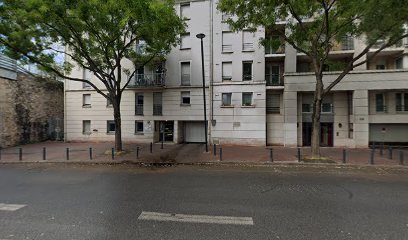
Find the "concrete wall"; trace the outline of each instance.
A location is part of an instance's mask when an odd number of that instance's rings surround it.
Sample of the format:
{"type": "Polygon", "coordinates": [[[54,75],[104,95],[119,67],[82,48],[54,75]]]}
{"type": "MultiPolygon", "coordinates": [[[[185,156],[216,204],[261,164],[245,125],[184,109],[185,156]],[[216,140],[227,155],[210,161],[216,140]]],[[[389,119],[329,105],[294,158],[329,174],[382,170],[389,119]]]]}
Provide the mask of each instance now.
{"type": "Polygon", "coordinates": [[[61,131],[60,136],[62,138],[63,127],[62,123],[63,117],[63,90],[62,83],[53,80],[39,79],[23,74],[18,74],[16,80],[0,78],[0,147],[12,146],[24,143],[42,141],[51,138],[55,139],[57,137],[56,132],[56,127],[59,127],[61,131]]]}

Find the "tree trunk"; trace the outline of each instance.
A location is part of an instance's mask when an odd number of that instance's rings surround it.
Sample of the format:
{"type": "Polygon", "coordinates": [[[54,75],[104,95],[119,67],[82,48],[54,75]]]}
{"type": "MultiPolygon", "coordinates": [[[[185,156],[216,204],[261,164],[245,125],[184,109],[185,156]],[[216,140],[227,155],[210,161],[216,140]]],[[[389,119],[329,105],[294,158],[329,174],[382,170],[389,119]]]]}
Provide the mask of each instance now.
{"type": "Polygon", "coordinates": [[[116,152],[119,152],[123,150],[122,148],[122,144],[121,127],[121,118],[120,105],[121,104],[116,101],[114,101],[113,104],[114,115],[115,127],[115,148],[116,152]]]}
{"type": "Polygon", "coordinates": [[[317,74],[316,77],[316,87],[314,95],[313,105],[312,124],[311,148],[312,159],[313,158],[320,158],[320,122],[323,93],[323,81],[322,83],[323,74],[317,74]]]}

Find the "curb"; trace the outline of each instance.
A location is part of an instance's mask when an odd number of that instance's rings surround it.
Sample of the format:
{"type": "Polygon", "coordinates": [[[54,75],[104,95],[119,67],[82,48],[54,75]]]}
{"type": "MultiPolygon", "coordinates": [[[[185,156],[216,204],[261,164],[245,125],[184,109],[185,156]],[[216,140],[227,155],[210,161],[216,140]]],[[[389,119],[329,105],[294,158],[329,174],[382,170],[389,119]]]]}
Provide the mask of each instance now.
{"type": "Polygon", "coordinates": [[[375,165],[342,164],[343,163],[318,163],[290,162],[250,162],[252,163],[244,162],[219,162],[221,161],[213,162],[189,162],[185,163],[159,162],[154,163],[150,162],[140,162],[125,160],[119,161],[18,161],[0,162],[0,165],[37,164],[52,164],[75,165],[133,165],[143,167],[160,167],[183,166],[230,166],[234,167],[238,166],[245,167],[324,167],[341,168],[345,169],[350,168],[366,168],[375,169],[379,168],[400,169],[408,170],[408,165],[385,165],[381,164],[375,165]]]}

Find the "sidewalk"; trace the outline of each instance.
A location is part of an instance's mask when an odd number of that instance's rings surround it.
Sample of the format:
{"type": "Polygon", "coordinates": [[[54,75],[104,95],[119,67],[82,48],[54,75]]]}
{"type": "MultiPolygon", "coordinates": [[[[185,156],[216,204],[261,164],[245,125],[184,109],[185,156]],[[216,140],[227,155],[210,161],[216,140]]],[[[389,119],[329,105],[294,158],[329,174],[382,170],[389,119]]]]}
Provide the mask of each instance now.
{"type": "MultiPolygon", "coordinates": [[[[80,143],[44,142],[3,149],[1,151],[0,163],[25,162],[70,162],[93,163],[119,163],[123,162],[144,163],[148,164],[155,163],[165,164],[182,163],[188,164],[193,163],[231,163],[270,164],[271,160],[275,163],[298,163],[298,148],[278,147],[267,147],[233,146],[229,145],[217,146],[215,155],[213,145],[208,146],[209,152],[205,154],[205,146],[202,144],[179,144],[165,143],[162,150],[161,143],[156,143],[152,145],[152,154],[150,151],[150,144],[140,143],[124,144],[125,153],[119,155],[115,153],[112,159],[112,149],[114,145],[112,142],[108,142],[92,143],[94,142],[80,143]],[[44,155],[44,147],[45,149],[45,160],[43,159],[44,155]],[[271,148],[272,150],[272,159],[271,158],[271,148]]],[[[400,154],[402,153],[407,160],[405,161],[408,166],[408,149],[393,149],[391,160],[388,149],[383,149],[383,155],[380,154],[380,149],[375,149],[373,157],[374,165],[400,165],[400,154]]],[[[346,149],[346,164],[361,165],[370,165],[372,149],[346,149]]],[[[343,148],[321,148],[321,154],[335,163],[342,164],[343,160],[343,148]]],[[[300,148],[302,157],[310,155],[310,148],[300,148]]]]}

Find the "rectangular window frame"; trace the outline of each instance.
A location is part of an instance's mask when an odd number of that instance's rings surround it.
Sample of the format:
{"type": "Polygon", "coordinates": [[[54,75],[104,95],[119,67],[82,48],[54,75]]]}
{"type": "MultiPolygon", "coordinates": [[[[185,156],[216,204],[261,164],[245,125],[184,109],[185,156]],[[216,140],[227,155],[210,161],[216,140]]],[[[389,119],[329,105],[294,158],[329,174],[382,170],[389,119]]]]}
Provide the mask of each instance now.
{"type": "Polygon", "coordinates": [[[253,99],[253,92],[242,92],[242,97],[241,106],[245,107],[254,106],[253,99]],[[249,100],[248,102],[248,98],[249,96],[249,100]]]}
{"type": "Polygon", "coordinates": [[[116,125],[114,120],[107,120],[107,126],[106,133],[110,135],[115,134],[116,129],[116,125]],[[114,129],[113,131],[112,129],[112,124],[114,129]]]}
{"type": "Polygon", "coordinates": [[[180,34],[180,50],[190,50],[191,48],[191,42],[192,44],[190,32],[188,32],[180,34]],[[183,39],[187,40],[186,42],[184,41],[183,40],[183,39]],[[183,42],[185,43],[187,44],[183,44],[183,42]]]}
{"type": "Polygon", "coordinates": [[[376,113],[385,113],[387,112],[386,103],[385,94],[383,93],[376,93],[375,96],[375,107],[376,113]],[[381,102],[383,104],[378,104],[381,102]]]}
{"type": "Polygon", "coordinates": [[[242,80],[245,81],[252,81],[253,79],[253,61],[243,61],[242,64],[242,80]],[[245,66],[246,64],[250,64],[250,74],[246,73],[245,70],[246,72],[245,66]]]}
{"type": "Polygon", "coordinates": [[[190,91],[181,91],[180,94],[180,105],[185,106],[191,106],[191,95],[190,91]]]}
{"type": "Polygon", "coordinates": [[[232,39],[230,39],[232,41],[230,42],[226,41],[227,37],[227,34],[231,38],[233,37],[233,32],[229,31],[223,31],[222,34],[222,42],[221,40],[222,48],[222,53],[233,53],[233,44],[232,39]]]}
{"type": "Polygon", "coordinates": [[[255,46],[254,48],[255,42],[255,33],[250,31],[251,30],[243,30],[242,33],[242,51],[245,52],[251,52],[255,51],[255,46]],[[249,40],[245,38],[246,34],[252,35],[252,41],[247,41],[249,40]]]}
{"type": "Polygon", "coordinates": [[[82,107],[85,108],[91,108],[91,94],[83,94],[82,99],[82,107]]]}
{"type": "Polygon", "coordinates": [[[187,20],[187,21],[191,20],[191,9],[190,2],[185,2],[187,3],[180,3],[180,18],[184,19],[182,20],[187,20]],[[183,12],[186,12],[182,10],[186,8],[188,8],[188,14],[184,15],[183,12]]]}
{"type": "Polygon", "coordinates": [[[135,115],[138,116],[143,116],[144,114],[144,94],[142,93],[135,93],[135,115]]]}
{"type": "Polygon", "coordinates": [[[85,135],[90,135],[91,133],[91,120],[83,120],[82,123],[82,134],[85,135]]]}
{"type": "Polygon", "coordinates": [[[221,100],[221,106],[224,107],[233,107],[232,102],[232,93],[222,93],[221,96],[222,97],[221,100]]]}
{"type": "Polygon", "coordinates": [[[135,135],[144,135],[144,122],[141,120],[136,120],[135,123],[135,135]]]}
{"type": "Polygon", "coordinates": [[[181,62],[180,63],[180,86],[191,86],[191,61],[183,61],[181,62]],[[188,74],[184,73],[183,72],[183,65],[188,65],[188,70],[189,68],[188,74]]]}
{"type": "Polygon", "coordinates": [[[232,81],[232,61],[225,61],[227,62],[222,62],[222,81],[232,81]],[[227,65],[229,65],[230,71],[230,73],[225,72],[227,65]]]}

